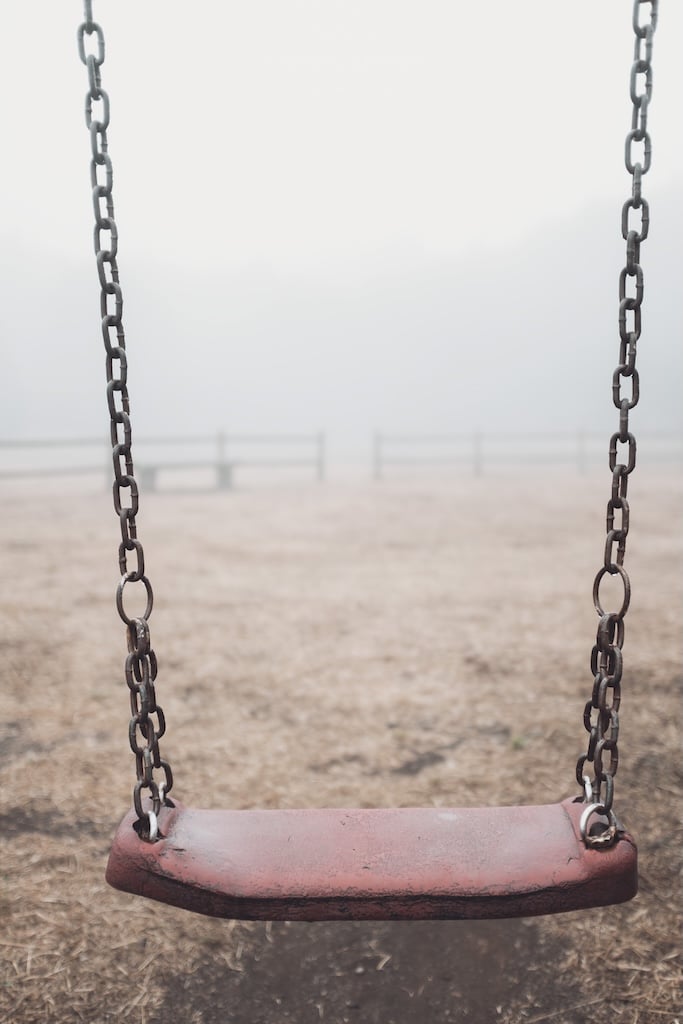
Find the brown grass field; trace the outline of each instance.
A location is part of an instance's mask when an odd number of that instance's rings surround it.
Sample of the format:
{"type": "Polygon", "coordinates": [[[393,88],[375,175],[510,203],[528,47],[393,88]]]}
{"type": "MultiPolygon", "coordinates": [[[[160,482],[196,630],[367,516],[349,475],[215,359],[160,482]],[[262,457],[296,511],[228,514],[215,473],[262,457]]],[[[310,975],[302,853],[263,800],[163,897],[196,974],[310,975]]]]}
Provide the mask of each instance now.
{"type": "MultiPolygon", "coordinates": [[[[123,676],[125,635],[114,609],[118,527],[107,492],[79,481],[5,483],[0,501],[2,686],[0,694],[0,1022],[111,1022],[212,1024],[223,1021],[390,1024],[463,1021],[655,1024],[682,1023],[681,906],[682,479],[680,472],[638,469],[629,490],[632,510],[627,565],[635,591],[627,619],[617,810],[640,844],[640,895],[630,904],[554,917],[497,922],[254,924],[211,920],[112,891],[103,880],[110,836],[130,802],[134,766],[127,739],[128,699],[123,676]]],[[[160,665],[158,695],[169,722],[162,750],[176,771],[174,795],[189,805],[242,807],[460,805],[550,802],[575,793],[574,764],[586,744],[581,711],[593,685],[588,661],[596,624],[590,589],[603,552],[610,472],[566,473],[537,469],[474,479],[425,475],[370,482],[244,484],[233,492],[144,494],[138,523],[157,600],[150,626],[160,665]]]]}

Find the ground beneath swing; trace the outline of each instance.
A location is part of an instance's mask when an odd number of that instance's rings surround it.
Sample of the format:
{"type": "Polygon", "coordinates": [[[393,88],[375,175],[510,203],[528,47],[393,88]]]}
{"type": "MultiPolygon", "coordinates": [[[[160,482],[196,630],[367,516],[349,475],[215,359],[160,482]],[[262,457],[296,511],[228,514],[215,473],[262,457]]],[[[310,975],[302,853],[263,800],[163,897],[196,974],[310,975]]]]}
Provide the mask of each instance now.
{"type": "MultiPolygon", "coordinates": [[[[127,746],[128,701],[121,667],[126,643],[111,598],[117,575],[117,526],[107,495],[76,480],[68,489],[29,481],[6,486],[0,502],[0,542],[5,571],[0,603],[3,680],[0,704],[0,1022],[189,1022],[421,1024],[457,1021],[683,1023],[680,948],[681,807],[681,475],[633,477],[628,561],[635,594],[628,614],[617,799],[619,811],[640,842],[641,893],[630,905],[556,918],[495,922],[252,924],[202,918],[112,892],[102,880],[109,839],[130,801],[133,759],[127,746]]],[[[585,741],[581,718],[592,685],[588,663],[596,625],[589,592],[603,553],[609,474],[556,476],[538,469],[520,479],[503,475],[479,479],[397,478],[378,485],[255,483],[229,494],[171,493],[144,496],[139,528],[157,598],[150,626],[160,665],[158,694],[169,724],[162,750],[175,767],[177,797],[196,806],[316,806],[457,805],[553,801],[574,792],[573,765],[585,741]]]]}

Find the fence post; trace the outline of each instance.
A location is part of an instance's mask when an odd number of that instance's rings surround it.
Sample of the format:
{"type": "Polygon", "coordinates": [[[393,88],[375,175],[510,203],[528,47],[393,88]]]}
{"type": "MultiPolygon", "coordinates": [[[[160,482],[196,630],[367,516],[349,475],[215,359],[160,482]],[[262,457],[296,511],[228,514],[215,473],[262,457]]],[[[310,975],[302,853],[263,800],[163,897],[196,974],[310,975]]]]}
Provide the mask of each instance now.
{"type": "Polygon", "coordinates": [[[217,464],[216,468],[217,472],[217,488],[220,490],[231,490],[233,482],[232,471],[232,465],[227,462],[222,462],[217,464]]]}
{"type": "Polygon", "coordinates": [[[140,467],[139,472],[140,486],[143,491],[154,492],[156,489],[157,467],[153,465],[144,465],[140,467]]]}
{"type": "Polygon", "coordinates": [[[382,468],[381,433],[376,431],[373,437],[373,478],[376,482],[382,479],[382,468]]]}
{"type": "Polygon", "coordinates": [[[317,435],[317,478],[318,482],[323,482],[325,479],[325,434],[321,430],[317,435]]]}
{"type": "Polygon", "coordinates": [[[216,447],[217,451],[216,468],[216,485],[219,490],[228,490],[232,488],[233,482],[232,464],[227,459],[227,440],[225,432],[218,430],[216,437],[216,447]]]}

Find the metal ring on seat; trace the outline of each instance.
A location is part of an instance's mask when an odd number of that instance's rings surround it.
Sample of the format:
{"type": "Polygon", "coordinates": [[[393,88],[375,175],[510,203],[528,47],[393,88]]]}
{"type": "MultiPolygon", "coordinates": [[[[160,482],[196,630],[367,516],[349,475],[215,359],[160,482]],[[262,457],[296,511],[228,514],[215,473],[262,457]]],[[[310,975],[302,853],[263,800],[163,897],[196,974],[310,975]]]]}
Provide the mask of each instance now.
{"type": "Polygon", "coordinates": [[[612,810],[607,811],[602,803],[590,803],[586,807],[581,816],[579,825],[581,837],[587,846],[602,847],[611,845],[617,837],[619,829],[617,818],[612,810]],[[609,826],[601,833],[592,835],[588,833],[588,824],[593,814],[598,814],[608,817],[609,826]]]}

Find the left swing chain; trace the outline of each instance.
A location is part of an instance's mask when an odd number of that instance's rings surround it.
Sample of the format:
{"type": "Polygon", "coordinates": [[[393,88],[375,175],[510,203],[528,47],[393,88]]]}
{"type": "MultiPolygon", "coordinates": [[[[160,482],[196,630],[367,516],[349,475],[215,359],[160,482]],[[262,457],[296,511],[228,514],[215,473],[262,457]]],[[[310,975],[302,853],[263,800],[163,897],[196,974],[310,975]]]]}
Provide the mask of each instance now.
{"type": "Polygon", "coordinates": [[[118,554],[120,578],[116,594],[117,611],[127,630],[128,653],[125,663],[125,679],[130,692],[131,718],[129,724],[129,742],[135,756],[137,780],[133,792],[133,801],[138,818],[137,829],[142,838],[153,841],[158,837],[158,812],[173,787],[171,766],[161,758],[159,742],[165,731],[165,717],[156,700],[155,685],[158,664],[150,642],[149,618],[154,604],[152,586],[145,572],[143,546],[138,538],[136,519],[139,507],[138,486],[134,475],[125,336],[122,316],[123,300],[117,259],[118,233],[114,215],[112,162],[109,155],[107,131],[110,120],[109,96],[101,84],[101,67],[105,58],[105,43],[102,28],[92,17],[92,0],[84,0],[84,20],[77,33],[79,55],[88,72],[88,90],[85,103],[85,118],[91,141],[90,172],[95,223],[94,244],[100,289],[101,328],[106,354],[107,395],[114,476],[113,503],[122,530],[118,554]],[[135,582],[142,585],[146,601],[145,612],[139,617],[129,617],[124,606],[124,587],[135,582]],[[143,794],[149,798],[143,808],[143,794]]]}

